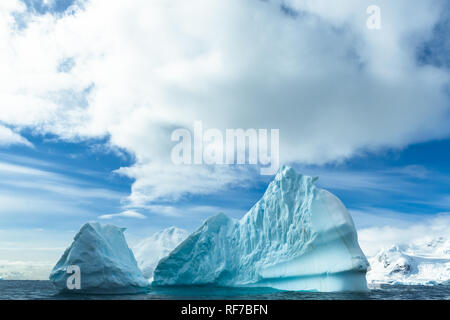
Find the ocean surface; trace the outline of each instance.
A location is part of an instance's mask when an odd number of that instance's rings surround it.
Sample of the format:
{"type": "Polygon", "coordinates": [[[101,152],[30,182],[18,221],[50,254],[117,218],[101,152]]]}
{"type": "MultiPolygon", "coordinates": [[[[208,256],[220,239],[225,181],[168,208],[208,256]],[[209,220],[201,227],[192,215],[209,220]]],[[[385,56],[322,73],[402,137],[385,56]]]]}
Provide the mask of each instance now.
{"type": "Polygon", "coordinates": [[[244,300],[248,299],[257,300],[278,300],[283,299],[306,300],[346,300],[350,299],[359,300],[385,299],[392,300],[426,300],[431,299],[446,300],[450,300],[450,285],[420,286],[382,285],[365,293],[352,293],[348,292],[338,293],[292,292],[280,291],[268,288],[235,288],[213,287],[192,287],[150,288],[147,294],[127,295],[95,295],[73,294],[59,294],[53,285],[50,281],[24,281],[0,280],[0,300],[23,299],[67,300],[68,299],[114,299],[118,300],[125,299],[139,300],[160,299],[204,299],[208,300],[217,299],[223,299],[244,300]]]}

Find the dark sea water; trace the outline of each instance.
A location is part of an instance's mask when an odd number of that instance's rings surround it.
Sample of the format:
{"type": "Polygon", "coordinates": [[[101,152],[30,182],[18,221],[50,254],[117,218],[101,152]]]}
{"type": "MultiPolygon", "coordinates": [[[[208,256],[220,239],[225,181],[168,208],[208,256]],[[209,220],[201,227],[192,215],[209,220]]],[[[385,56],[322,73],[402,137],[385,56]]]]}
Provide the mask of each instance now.
{"type": "Polygon", "coordinates": [[[257,300],[278,300],[283,299],[306,300],[371,300],[375,299],[390,300],[427,300],[431,299],[436,300],[450,300],[450,285],[422,286],[417,286],[383,285],[377,289],[373,289],[366,293],[352,293],[348,292],[338,293],[294,292],[279,291],[268,288],[234,288],[212,287],[186,287],[164,288],[150,288],[148,293],[144,294],[130,295],[103,295],[59,294],[53,285],[50,281],[16,281],[0,280],[0,300],[21,299],[43,299],[48,300],[54,299],[58,300],[77,299],[120,299],[144,300],[155,299],[204,299],[208,300],[217,299],[221,299],[244,300],[248,299],[257,300]]]}

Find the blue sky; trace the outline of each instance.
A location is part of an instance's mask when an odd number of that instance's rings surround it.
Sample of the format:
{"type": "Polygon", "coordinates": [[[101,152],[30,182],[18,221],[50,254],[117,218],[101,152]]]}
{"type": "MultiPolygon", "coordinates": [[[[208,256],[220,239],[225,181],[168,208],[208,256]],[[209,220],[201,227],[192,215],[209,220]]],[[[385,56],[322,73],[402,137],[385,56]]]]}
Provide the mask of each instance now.
{"type": "Polygon", "coordinates": [[[260,198],[272,177],[257,175],[257,168],[250,166],[175,166],[170,162],[171,132],[177,128],[191,128],[194,121],[201,120],[208,128],[276,128],[280,130],[280,162],[293,166],[299,172],[320,177],[317,184],[337,195],[351,212],[358,229],[386,227],[404,228],[450,213],[450,114],[449,5],[447,1],[380,1],[382,29],[369,31],[366,26],[368,1],[349,1],[331,4],[323,1],[249,1],[231,0],[226,3],[195,0],[188,7],[180,0],[174,0],[171,8],[155,2],[133,0],[121,5],[105,1],[76,1],[8,0],[0,9],[0,50],[0,157],[0,260],[55,260],[83,223],[94,220],[113,223],[128,228],[127,236],[131,244],[161,229],[174,225],[192,231],[206,218],[221,211],[238,219],[260,198]]]}
{"type": "MultiPolygon", "coordinates": [[[[170,204],[178,209],[171,215],[140,210],[147,219],[120,217],[105,220],[98,217],[102,215],[120,213],[123,209],[122,203],[130,193],[133,180],[115,173],[116,169],[133,164],[133,156],[122,150],[111,151],[104,146],[106,140],[95,140],[76,143],[63,142],[51,137],[38,137],[30,134],[24,136],[34,144],[33,148],[16,146],[1,149],[1,173],[0,194],[2,198],[19,199],[1,207],[0,224],[4,229],[45,230],[59,230],[68,232],[67,237],[85,222],[93,220],[115,223],[129,228],[138,238],[159,229],[175,225],[192,231],[205,219],[220,210],[236,218],[242,216],[262,195],[271,177],[256,177],[253,185],[232,188],[220,193],[204,196],[189,196],[175,202],[158,202],[158,204],[170,204]]],[[[386,218],[398,219],[399,224],[415,223],[431,215],[450,211],[450,139],[412,145],[402,150],[387,150],[378,154],[369,153],[354,157],[344,162],[320,166],[303,166],[299,164],[291,164],[301,173],[320,176],[317,185],[331,191],[339,197],[354,214],[355,223],[360,228],[386,224],[386,218]]]]}

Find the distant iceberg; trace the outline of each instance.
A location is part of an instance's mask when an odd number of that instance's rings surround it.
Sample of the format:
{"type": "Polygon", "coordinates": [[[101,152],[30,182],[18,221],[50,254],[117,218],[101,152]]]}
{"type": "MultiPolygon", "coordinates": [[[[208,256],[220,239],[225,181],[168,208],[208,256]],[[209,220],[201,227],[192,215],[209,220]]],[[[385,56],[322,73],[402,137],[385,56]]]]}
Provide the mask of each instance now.
{"type": "Polygon", "coordinates": [[[184,240],[186,239],[189,234],[188,231],[175,227],[171,227],[154,234],[138,243],[133,249],[139,267],[142,271],[143,275],[148,279],[152,279],[154,270],[161,259],[169,255],[170,252],[184,240]]]}
{"type": "Polygon", "coordinates": [[[44,261],[37,261],[7,260],[0,260],[0,277],[4,280],[48,280],[49,273],[54,265],[54,262],[44,261]]]}
{"type": "Polygon", "coordinates": [[[75,267],[80,270],[81,289],[70,290],[75,293],[116,294],[121,294],[145,292],[148,286],[148,282],[144,277],[138,267],[133,254],[127,244],[123,233],[125,229],[110,225],[102,225],[98,223],[88,223],[83,226],[75,237],[73,242],[60,259],[53,269],[50,275],[50,279],[60,291],[69,291],[67,281],[75,267]]]}
{"type": "Polygon", "coordinates": [[[370,269],[367,275],[367,279],[370,285],[383,284],[422,285],[450,284],[450,240],[444,237],[440,237],[429,241],[421,241],[406,245],[396,245],[380,251],[373,257],[369,259],[370,265],[370,269]]]}
{"type": "Polygon", "coordinates": [[[208,284],[230,286],[263,286],[286,290],[337,291],[367,291],[366,274],[368,263],[358,244],[356,231],[350,215],[339,199],[327,191],[317,188],[314,183],[316,178],[297,174],[292,168],[283,167],[269,185],[264,195],[241,220],[233,220],[222,213],[209,219],[197,230],[193,233],[168,256],[160,261],[154,273],[153,285],[203,285],[208,284]]]}

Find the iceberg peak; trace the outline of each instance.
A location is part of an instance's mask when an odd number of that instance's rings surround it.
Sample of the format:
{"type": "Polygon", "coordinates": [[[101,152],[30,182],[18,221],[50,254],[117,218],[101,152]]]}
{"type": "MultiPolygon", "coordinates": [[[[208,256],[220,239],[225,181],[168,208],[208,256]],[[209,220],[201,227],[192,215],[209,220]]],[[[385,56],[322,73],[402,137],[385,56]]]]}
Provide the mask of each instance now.
{"type": "Polygon", "coordinates": [[[204,222],[204,226],[208,228],[217,228],[223,225],[225,225],[233,221],[232,220],[232,219],[223,213],[221,212],[216,215],[212,217],[211,217],[204,222]]]}
{"type": "Polygon", "coordinates": [[[297,173],[292,167],[285,165],[283,165],[279,170],[276,175],[274,179],[275,181],[282,180],[287,180],[291,179],[298,180],[304,179],[309,182],[309,183],[314,184],[318,177],[313,177],[301,174],[302,173],[297,173]]]}
{"type": "Polygon", "coordinates": [[[292,193],[302,193],[306,190],[312,190],[316,187],[315,183],[319,177],[313,177],[297,173],[294,169],[288,166],[283,166],[279,171],[272,182],[269,185],[265,193],[277,193],[279,189],[283,194],[292,193]]]}

